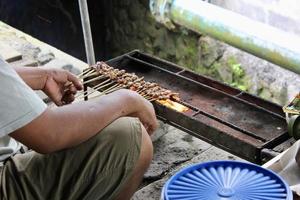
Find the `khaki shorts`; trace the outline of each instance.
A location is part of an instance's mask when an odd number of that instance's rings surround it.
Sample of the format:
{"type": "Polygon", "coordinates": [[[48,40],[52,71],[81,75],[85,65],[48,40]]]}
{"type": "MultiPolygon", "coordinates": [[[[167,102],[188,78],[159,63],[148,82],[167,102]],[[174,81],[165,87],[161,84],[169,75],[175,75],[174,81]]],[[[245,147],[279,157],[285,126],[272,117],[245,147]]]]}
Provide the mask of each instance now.
{"type": "Polygon", "coordinates": [[[50,200],[54,199],[67,200],[80,200],[84,199],[95,200],[99,199],[104,200],[114,199],[131,175],[140,154],[142,132],[140,122],[136,119],[127,117],[118,119],[104,129],[98,134],[87,141],[75,147],[48,155],[44,155],[33,152],[22,154],[18,154],[6,161],[3,167],[0,168],[0,199],[11,200],[50,200]]]}

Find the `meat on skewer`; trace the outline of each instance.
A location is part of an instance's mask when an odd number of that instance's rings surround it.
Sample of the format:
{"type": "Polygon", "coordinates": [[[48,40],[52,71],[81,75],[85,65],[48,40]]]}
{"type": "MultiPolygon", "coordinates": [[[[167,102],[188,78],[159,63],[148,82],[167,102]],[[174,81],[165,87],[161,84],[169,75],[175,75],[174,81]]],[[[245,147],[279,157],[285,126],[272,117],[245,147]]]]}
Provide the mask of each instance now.
{"type": "MultiPolygon", "coordinates": [[[[143,77],[139,78],[135,73],[128,73],[127,74],[125,70],[120,70],[112,67],[108,65],[104,62],[97,62],[96,64],[91,67],[91,69],[93,69],[101,75],[106,77],[111,80],[114,81],[116,87],[112,86],[112,88],[127,88],[134,91],[138,92],[141,95],[148,99],[157,100],[161,100],[170,99],[179,100],[179,94],[163,88],[156,83],[147,82],[143,80],[145,78],[143,77]]],[[[110,89],[106,90],[110,92],[110,89]]]]}

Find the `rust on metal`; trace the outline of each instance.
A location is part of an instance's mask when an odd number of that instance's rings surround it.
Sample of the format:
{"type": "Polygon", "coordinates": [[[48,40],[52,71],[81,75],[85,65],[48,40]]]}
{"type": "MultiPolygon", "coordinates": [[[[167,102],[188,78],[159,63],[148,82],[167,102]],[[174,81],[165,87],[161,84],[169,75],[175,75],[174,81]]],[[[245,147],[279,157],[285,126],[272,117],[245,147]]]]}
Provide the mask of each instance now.
{"type": "Polygon", "coordinates": [[[227,85],[184,69],[174,64],[137,51],[134,51],[108,61],[107,63],[120,69],[124,69],[129,72],[133,72],[139,76],[144,77],[146,81],[154,82],[165,88],[171,90],[180,94],[181,101],[177,102],[190,109],[185,112],[178,112],[156,102],[154,104],[158,117],[166,122],[183,130],[197,137],[213,144],[253,162],[261,163],[261,149],[266,148],[271,149],[289,138],[284,114],[280,106],[270,102],[261,99],[252,95],[231,87],[227,85]]]}

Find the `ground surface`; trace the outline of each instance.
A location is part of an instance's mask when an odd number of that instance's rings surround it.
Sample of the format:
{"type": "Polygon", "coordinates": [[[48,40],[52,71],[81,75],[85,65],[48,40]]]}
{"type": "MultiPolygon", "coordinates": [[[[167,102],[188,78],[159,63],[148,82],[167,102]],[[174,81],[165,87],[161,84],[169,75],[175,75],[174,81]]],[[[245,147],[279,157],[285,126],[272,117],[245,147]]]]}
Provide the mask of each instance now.
{"type": "MultiPolygon", "coordinates": [[[[154,150],[154,158],[148,171],[145,176],[142,186],[136,193],[133,198],[137,200],[154,199],[159,199],[162,187],[168,178],[183,167],[196,163],[214,160],[229,160],[227,159],[235,160],[239,158],[215,147],[205,142],[175,128],[161,122],[160,127],[153,136],[154,150]]],[[[16,30],[0,22],[0,43],[2,46],[0,53],[4,58],[11,61],[13,65],[40,66],[44,66],[61,68],[69,70],[74,73],[79,73],[82,69],[86,67],[86,64],[54,48],[16,30]]],[[[46,100],[46,96],[39,92],[40,97],[46,100]]]]}

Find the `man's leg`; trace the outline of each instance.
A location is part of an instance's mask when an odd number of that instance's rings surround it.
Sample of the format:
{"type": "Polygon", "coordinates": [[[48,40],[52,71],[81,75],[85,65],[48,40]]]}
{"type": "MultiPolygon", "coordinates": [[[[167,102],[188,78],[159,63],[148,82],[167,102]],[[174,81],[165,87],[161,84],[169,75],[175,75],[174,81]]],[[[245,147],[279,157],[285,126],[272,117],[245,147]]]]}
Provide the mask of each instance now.
{"type": "Polygon", "coordinates": [[[48,155],[43,155],[33,152],[15,156],[5,164],[1,172],[0,189],[0,196],[5,199],[90,199],[94,200],[99,199],[115,199],[117,195],[121,193],[128,198],[132,195],[149,163],[152,156],[152,146],[148,136],[138,120],[131,118],[120,118],[104,129],[94,137],[76,147],[48,155]],[[150,152],[147,148],[151,148],[150,152]],[[137,173],[137,178],[134,173],[137,173]]]}
{"type": "Polygon", "coordinates": [[[144,127],[142,125],[142,142],[140,154],[139,159],[133,171],[131,178],[127,181],[120,194],[118,195],[117,200],[129,200],[133,195],[139,186],[143,178],[144,173],[145,173],[149,166],[151,162],[153,154],[153,148],[151,139],[144,127]]]}

